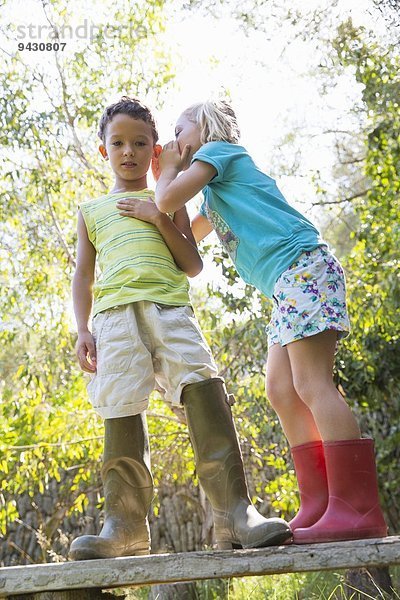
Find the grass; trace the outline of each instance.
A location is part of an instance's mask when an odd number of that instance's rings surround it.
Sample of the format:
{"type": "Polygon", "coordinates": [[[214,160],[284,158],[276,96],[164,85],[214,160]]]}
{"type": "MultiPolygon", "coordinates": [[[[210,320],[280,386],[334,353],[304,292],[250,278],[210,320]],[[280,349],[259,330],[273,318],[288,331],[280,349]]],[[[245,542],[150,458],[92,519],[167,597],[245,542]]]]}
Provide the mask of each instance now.
{"type": "MultiPolygon", "coordinates": [[[[344,583],[345,572],[326,572],[287,574],[258,577],[236,578],[225,580],[216,579],[197,582],[197,600],[390,600],[400,600],[400,567],[391,567],[391,572],[393,592],[390,596],[377,589],[373,594],[356,591],[350,593],[344,583]]],[[[143,587],[138,589],[124,590],[127,600],[147,600],[150,587],[143,587]]]]}

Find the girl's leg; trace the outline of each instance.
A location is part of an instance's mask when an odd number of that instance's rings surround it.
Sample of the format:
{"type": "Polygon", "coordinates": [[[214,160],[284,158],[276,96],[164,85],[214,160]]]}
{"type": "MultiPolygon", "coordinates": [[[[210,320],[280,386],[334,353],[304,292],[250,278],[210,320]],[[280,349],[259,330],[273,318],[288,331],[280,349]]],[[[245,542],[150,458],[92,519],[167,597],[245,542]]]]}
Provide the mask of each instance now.
{"type": "Polygon", "coordinates": [[[291,447],[310,442],[318,441],[322,438],[319,432],[313,415],[310,409],[302,400],[294,388],[293,382],[292,371],[287,347],[281,347],[278,343],[269,347],[266,370],[266,394],[281,423],[282,427],[291,447]]]}
{"type": "Polygon", "coordinates": [[[317,427],[324,442],[340,440],[360,439],[360,430],[352,412],[334,384],[333,379],[333,367],[337,336],[337,331],[328,330],[318,334],[287,344],[287,350],[291,369],[294,388],[298,395],[312,412],[317,427]]]}
{"type": "Polygon", "coordinates": [[[294,386],[298,394],[311,410],[323,440],[329,498],[326,510],[319,520],[311,526],[294,528],[294,543],[311,543],[379,537],[384,537],[388,532],[379,503],[376,468],[374,456],[373,441],[369,439],[360,439],[360,432],[356,419],[333,383],[332,374],[337,332],[328,330],[319,334],[288,344],[288,354],[292,370],[294,386]]]}
{"type": "Polygon", "coordinates": [[[328,502],[328,490],[323,445],[312,413],[296,392],[293,385],[291,368],[287,348],[276,344],[269,348],[267,364],[266,385],[267,395],[279,418],[290,445],[300,496],[300,509],[296,516],[289,523],[294,533],[297,528],[308,527],[316,523],[325,512],[328,502]]]}

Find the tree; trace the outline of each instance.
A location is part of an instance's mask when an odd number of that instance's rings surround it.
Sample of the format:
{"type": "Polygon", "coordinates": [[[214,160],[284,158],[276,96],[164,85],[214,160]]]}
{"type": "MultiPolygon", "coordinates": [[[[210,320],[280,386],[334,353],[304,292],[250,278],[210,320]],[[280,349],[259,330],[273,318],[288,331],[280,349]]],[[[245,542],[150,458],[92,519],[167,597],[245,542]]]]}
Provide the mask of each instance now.
{"type": "MultiPolygon", "coordinates": [[[[92,41],[65,55],[59,52],[49,62],[31,66],[23,54],[5,53],[1,84],[0,144],[5,167],[1,179],[1,275],[0,310],[3,321],[0,352],[1,419],[4,433],[0,443],[0,519],[3,526],[16,516],[16,498],[27,491],[32,495],[68,469],[74,475],[64,492],[62,510],[83,509],[89,491],[98,487],[97,473],[101,450],[102,426],[87,404],[84,379],[77,369],[73,353],[74,335],[70,327],[69,290],[74,260],[76,207],[81,199],[103,193],[108,181],[100,161],[94,158],[96,123],[101,108],[114,96],[124,93],[150,98],[159,107],[174,80],[170,57],[161,42],[166,6],[153,0],[141,4],[106,4],[108,22],[123,23],[128,27],[106,33],[101,28],[101,15],[92,41]]],[[[348,22],[342,25],[332,46],[323,38],[320,47],[333,80],[345,70],[363,87],[363,97],[351,136],[334,132],[340,157],[331,181],[339,182],[339,193],[326,194],[320,184],[321,200],[336,202],[356,196],[342,205],[352,235],[336,233],[347,268],[353,335],[342,347],[337,363],[337,380],[365,422],[364,430],[376,434],[385,508],[391,524],[397,523],[399,378],[397,325],[398,297],[398,230],[394,229],[398,208],[399,162],[398,53],[348,22]]],[[[194,302],[203,327],[230,390],[237,396],[234,412],[244,451],[253,498],[266,515],[276,511],[290,517],[298,503],[286,442],[276,417],[266,403],[262,373],[267,350],[265,328],[270,312],[270,303],[250,287],[242,284],[225,254],[212,246],[207,251],[221,268],[221,283],[199,292],[194,302]]],[[[152,411],[162,419],[149,419],[156,483],[190,479],[196,473],[185,427],[155,397],[152,411]],[[172,447],[180,452],[165,452],[172,447]]],[[[73,7],[54,2],[44,6],[46,23],[59,28],[72,21],[73,7]]],[[[320,33],[321,21],[309,19],[310,31],[320,33]]],[[[301,35],[301,20],[295,23],[295,35],[301,35]]],[[[257,28],[266,23],[251,14],[257,28]]]]}
{"type": "Polygon", "coordinates": [[[400,238],[398,225],[400,180],[400,140],[398,136],[400,121],[399,99],[400,87],[399,69],[400,57],[397,46],[393,44],[385,48],[365,30],[355,28],[348,20],[339,29],[334,45],[341,65],[355,69],[355,79],[363,85],[362,97],[368,122],[368,130],[364,138],[365,154],[364,172],[368,185],[367,194],[352,204],[360,224],[353,234],[355,245],[346,262],[348,274],[349,297],[354,335],[344,344],[345,350],[339,363],[339,376],[346,393],[357,402],[368,424],[369,431],[376,435],[380,473],[386,510],[390,523],[394,528],[399,518],[396,497],[399,487],[399,452],[400,374],[398,321],[400,308],[399,249],[400,238]]]}

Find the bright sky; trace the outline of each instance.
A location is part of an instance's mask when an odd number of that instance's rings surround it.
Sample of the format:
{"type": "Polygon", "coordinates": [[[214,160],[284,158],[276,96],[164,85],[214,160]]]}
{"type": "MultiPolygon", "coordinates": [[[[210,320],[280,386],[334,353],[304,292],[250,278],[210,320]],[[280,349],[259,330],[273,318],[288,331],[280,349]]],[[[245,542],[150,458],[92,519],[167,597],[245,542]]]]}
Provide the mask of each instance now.
{"type": "MultiPolygon", "coordinates": [[[[318,67],[320,57],[312,42],[298,39],[290,44],[283,53],[287,40],[293,36],[293,29],[287,22],[271,19],[267,11],[270,3],[259,9],[265,11],[264,17],[268,33],[251,32],[246,36],[229,14],[230,8],[221,9],[218,19],[190,12],[176,11],[180,3],[173,0],[170,4],[165,42],[173,51],[176,61],[176,89],[168,98],[158,117],[161,142],[165,144],[173,135],[175,119],[186,106],[196,101],[220,94],[225,89],[230,95],[242,133],[242,144],[246,146],[261,168],[279,179],[279,185],[290,202],[306,213],[315,194],[311,178],[313,172],[329,173],[334,161],[332,136],[320,135],[322,130],[351,127],[350,107],[359,101],[361,91],[350,74],[343,77],[324,97],[309,72],[318,67]],[[279,169],[293,162],[292,147],[282,144],[283,136],[295,129],[299,134],[316,132],[316,136],[302,146],[300,164],[294,175],[280,177],[279,169]]],[[[338,0],[336,11],[344,19],[351,16],[355,23],[383,31],[384,23],[371,0],[338,0]]],[[[14,25],[47,24],[38,0],[8,0],[6,10],[14,25]]],[[[68,2],[75,27],[93,19],[92,7],[82,4],[73,8],[68,2]]],[[[291,0],[290,9],[308,9],[333,5],[330,0],[291,0]]],[[[105,4],[98,2],[96,6],[96,23],[107,23],[107,13],[105,4]]],[[[43,60],[43,53],[23,53],[26,62],[43,60]]],[[[197,284],[214,276],[211,265],[207,265],[197,284]]],[[[15,50],[16,43],[8,48],[15,50]]],[[[312,218],[318,219],[318,215],[313,213],[312,218]]]]}
{"type": "MultiPolygon", "coordinates": [[[[224,89],[228,91],[237,114],[242,133],[242,141],[260,166],[272,175],[278,166],[291,159],[289,146],[280,153],[282,137],[293,129],[310,132],[331,129],[349,119],[348,110],[360,97],[360,90],[350,75],[341,79],[327,96],[322,96],[309,72],[317,67],[320,57],[312,41],[296,40],[287,47],[287,42],[293,35],[293,27],[286,21],[271,18],[268,12],[270,3],[261,4],[258,10],[263,11],[268,33],[250,31],[246,36],[230,14],[231,8],[228,0],[217,18],[177,9],[182,4],[176,0],[171,0],[167,12],[165,42],[171,49],[176,60],[176,86],[158,117],[161,141],[166,142],[172,137],[176,118],[182,109],[193,102],[220,94],[224,89]]],[[[312,192],[307,174],[312,170],[325,167],[332,162],[331,140],[318,141],[302,150],[302,166],[293,181],[285,180],[280,183],[288,191],[292,202],[306,202],[312,192]]],[[[41,25],[48,26],[39,0],[7,0],[5,13],[15,26],[41,25]]],[[[72,16],[71,23],[80,30],[73,40],[68,41],[68,49],[70,53],[85,42],[76,38],[90,22],[107,24],[106,3],[97,2],[95,17],[90,6],[69,2],[65,4],[72,16]]],[[[373,8],[372,0],[338,0],[335,12],[346,18],[351,16],[355,23],[377,28],[379,12],[373,8]]],[[[328,0],[291,0],[289,8],[310,11],[318,7],[326,7],[336,3],[328,0]]],[[[45,60],[45,53],[24,51],[23,58],[27,63],[45,60]]],[[[17,40],[8,44],[8,50],[16,50],[17,40]]],[[[282,0],[283,12],[288,4],[282,0]]],[[[385,27],[382,18],[380,26],[385,27]]]]}

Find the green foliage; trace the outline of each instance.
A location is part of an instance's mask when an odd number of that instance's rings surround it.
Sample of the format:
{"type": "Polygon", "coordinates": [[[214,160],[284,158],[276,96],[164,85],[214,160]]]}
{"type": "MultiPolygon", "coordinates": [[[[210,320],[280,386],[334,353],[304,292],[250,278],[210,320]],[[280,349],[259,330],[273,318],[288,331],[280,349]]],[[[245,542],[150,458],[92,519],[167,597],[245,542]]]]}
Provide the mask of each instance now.
{"type": "Polygon", "coordinates": [[[339,29],[334,45],[339,60],[343,67],[353,69],[357,81],[363,86],[362,97],[367,123],[367,130],[364,141],[365,151],[364,175],[369,184],[367,194],[352,204],[359,224],[353,235],[355,244],[345,263],[348,275],[349,305],[353,330],[351,337],[345,341],[338,365],[339,380],[348,396],[364,414],[365,427],[377,440],[379,468],[387,513],[393,527],[397,527],[397,518],[393,498],[398,492],[400,484],[399,464],[400,368],[399,320],[400,298],[399,259],[400,233],[398,219],[400,212],[400,79],[399,75],[400,55],[396,46],[382,47],[372,35],[361,29],[356,28],[347,20],[339,29]]]}
{"type": "MultiPolygon", "coordinates": [[[[27,67],[20,54],[5,55],[0,80],[0,152],[5,161],[0,182],[2,221],[0,225],[0,311],[3,321],[0,333],[0,417],[3,433],[0,443],[0,528],[3,533],[7,523],[17,517],[16,498],[27,491],[32,496],[67,469],[74,473],[72,485],[64,490],[62,501],[67,509],[81,511],[87,501],[86,492],[97,486],[103,434],[102,424],[88,404],[84,377],[78,371],[74,356],[74,334],[71,326],[70,283],[74,262],[76,210],[81,200],[104,192],[110,177],[97,155],[96,125],[102,107],[119,94],[137,95],[160,105],[173,80],[169,54],[160,44],[163,29],[164,5],[160,0],[142,2],[107,3],[108,21],[128,26],[106,41],[101,27],[91,43],[68,54],[53,56],[51,62],[27,67]]],[[[342,243],[345,255],[353,334],[341,347],[337,362],[337,380],[362,418],[365,429],[376,438],[385,509],[391,524],[395,527],[400,517],[396,499],[400,485],[399,465],[399,344],[398,331],[399,297],[398,259],[399,235],[399,54],[394,46],[388,50],[349,22],[342,25],[333,44],[339,69],[349,69],[363,89],[363,103],[369,129],[356,131],[357,147],[365,150],[363,180],[368,181],[368,193],[356,198],[351,210],[352,242],[342,243]]],[[[263,372],[267,351],[265,328],[270,316],[270,303],[250,287],[241,283],[226,255],[218,249],[207,248],[221,270],[221,281],[193,299],[196,311],[229,390],[237,397],[233,410],[242,445],[253,499],[265,514],[291,516],[299,505],[286,440],[276,417],[265,398],[263,372]]],[[[182,481],[197,475],[185,425],[154,395],[149,416],[155,483],[182,481]]],[[[286,578],[251,581],[243,594],[261,597],[278,585],[282,587],[282,597],[296,597],[298,586],[317,585],[310,575],[295,580],[286,578]]],[[[59,26],[71,19],[73,7],[56,1],[46,5],[49,19],[59,26]]],[[[241,583],[231,583],[239,599],[241,583]]],[[[212,583],[208,597],[219,597],[212,583]]],[[[351,187],[351,174],[341,173],[351,187]]]]}
{"type": "MultiPolygon", "coordinates": [[[[378,597],[384,599],[390,596],[383,591],[378,589],[374,590],[374,596],[360,590],[351,589],[346,585],[344,573],[336,572],[329,572],[319,573],[309,573],[274,575],[266,577],[253,577],[230,580],[229,598],[237,600],[244,600],[250,597],[253,600],[262,600],[266,599],[281,600],[345,600],[349,598],[358,599],[365,598],[365,600],[378,597]]],[[[394,595],[389,597],[399,598],[395,590],[394,595]]],[[[394,580],[394,590],[398,588],[394,580]]]]}

